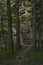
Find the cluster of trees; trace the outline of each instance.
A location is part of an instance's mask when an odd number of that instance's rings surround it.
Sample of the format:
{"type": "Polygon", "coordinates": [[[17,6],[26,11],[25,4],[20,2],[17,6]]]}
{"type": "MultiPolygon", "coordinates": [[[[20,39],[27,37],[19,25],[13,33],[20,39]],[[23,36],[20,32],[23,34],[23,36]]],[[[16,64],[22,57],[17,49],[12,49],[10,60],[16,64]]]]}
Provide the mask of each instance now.
{"type": "Polygon", "coordinates": [[[34,35],[35,43],[34,41],[35,45],[35,49],[39,48],[38,49],[38,51],[41,47],[42,48],[43,44],[43,40],[42,33],[43,35],[42,31],[43,33],[42,28],[42,21],[43,23],[42,19],[43,15],[42,17],[42,5],[43,7],[42,3],[43,1],[41,0],[35,0],[37,1],[34,0],[34,5],[33,9],[34,15],[34,23],[33,21],[34,25],[34,35]]]}
{"type": "Polygon", "coordinates": [[[35,48],[36,49],[38,47],[38,50],[40,48],[40,45],[42,47],[42,24],[41,23],[43,21],[42,18],[43,16],[42,16],[42,7],[43,5],[40,4],[43,2],[41,0],[12,0],[10,1],[10,0],[2,0],[2,3],[0,3],[1,6],[0,6],[0,39],[2,39],[3,37],[4,43],[5,43],[5,49],[6,49],[6,43],[7,43],[9,50],[12,55],[14,53],[14,47],[13,47],[13,36],[12,36],[12,28],[15,28],[16,29],[16,49],[20,49],[20,31],[24,31],[26,34],[29,34],[30,31],[32,30],[32,33],[33,33],[32,35],[29,36],[33,36],[32,40],[33,40],[33,43],[32,44],[35,48]],[[39,41],[37,42],[37,40],[39,41]],[[7,33],[5,34],[5,33],[7,33]],[[37,38],[38,37],[38,39],[37,38]],[[27,32],[28,32],[28,33],[27,32]],[[34,35],[33,35],[34,34],[34,35]],[[7,39],[6,38],[7,38],[7,39]],[[6,39],[6,40],[5,40],[6,39]],[[39,40],[40,40],[40,41],[39,40]]]}

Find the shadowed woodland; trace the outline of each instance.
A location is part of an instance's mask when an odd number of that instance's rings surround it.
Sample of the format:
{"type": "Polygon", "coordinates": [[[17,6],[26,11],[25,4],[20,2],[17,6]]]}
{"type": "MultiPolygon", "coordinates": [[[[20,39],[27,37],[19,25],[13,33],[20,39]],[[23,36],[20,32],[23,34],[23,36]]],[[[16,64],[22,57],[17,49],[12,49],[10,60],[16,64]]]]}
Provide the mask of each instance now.
{"type": "Polygon", "coordinates": [[[43,0],[0,0],[0,65],[43,65],[43,0]]]}

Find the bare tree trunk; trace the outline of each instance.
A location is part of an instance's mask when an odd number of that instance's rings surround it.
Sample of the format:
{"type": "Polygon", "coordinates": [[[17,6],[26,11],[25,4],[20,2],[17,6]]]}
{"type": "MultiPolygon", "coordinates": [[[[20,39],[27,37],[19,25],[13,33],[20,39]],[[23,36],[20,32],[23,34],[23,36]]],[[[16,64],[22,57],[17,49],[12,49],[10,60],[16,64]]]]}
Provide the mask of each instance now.
{"type": "Polygon", "coordinates": [[[11,13],[11,9],[10,0],[7,0],[7,8],[8,20],[8,38],[9,50],[12,55],[14,53],[13,44],[12,32],[12,20],[11,13]]]}
{"type": "Polygon", "coordinates": [[[40,1],[40,16],[39,27],[39,39],[38,50],[40,50],[42,42],[42,36],[41,25],[41,20],[42,22],[41,17],[41,0],[40,1]]]}
{"type": "Polygon", "coordinates": [[[33,5],[34,3],[33,8],[33,14],[34,18],[33,27],[33,47],[35,51],[37,47],[36,46],[36,13],[35,2],[37,1],[34,0],[34,1],[33,5]]]}
{"type": "Polygon", "coordinates": [[[43,27],[43,1],[41,1],[41,48],[43,48],[43,37],[42,39],[43,35],[42,37],[43,27]]]}
{"type": "Polygon", "coordinates": [[[20,46],[20,26],[19,15],[19,0],[16,0],[16,36],[17,34],[16,41],[16,46],[19,50],[20,46]]]}

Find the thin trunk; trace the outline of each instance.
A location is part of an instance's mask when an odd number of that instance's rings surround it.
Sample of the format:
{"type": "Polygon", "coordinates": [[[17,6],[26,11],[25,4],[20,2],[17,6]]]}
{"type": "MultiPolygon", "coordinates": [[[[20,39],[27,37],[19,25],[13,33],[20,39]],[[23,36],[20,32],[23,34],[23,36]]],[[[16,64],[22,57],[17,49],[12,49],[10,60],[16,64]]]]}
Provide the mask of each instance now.
{"type": "Polygon", "coordinates": [[[40,1],[40,16],[39,27],[39,39],[38,50],[40,50],[41,44],[41,37],[42,39],[41,34],[41,0],[40,1]]]}
{"type": "Polygon", "coordinates": [[[10,53],[13,54],[14,53],[13,44],[12,32],[12,20],[11,13],[11,9],[10,0],[7,0],[7,8],[8,20],[8,41],[10,53]]]}
{"type": "Polygon", "coordinates": [[[32,30],[34,30],[33,35],[34,39],[33,37],[34,41],[33,39],[34,46],[33,44],[34,48],[35,51],[36,49],[36,10],[35,5],[36,1],[34,0],[34,1],[33,5],[34,3],[33,12],[34,20],[33,25],[34,29],[32,30]]]}
{"type": "Polygon", "coordinates": [[[41,1],[41,48],[43,48],[43,39],[42,36],[43,38],[42,33],[43,21],[43,1],[41,1]]]}
{"type": "Polygon", "coordinates": [[[16,39],[16,46],[18,50],[20,47],[20,26],[19,15],[19,0],[16,0],[16,36],[17,34],[16,39]]]}

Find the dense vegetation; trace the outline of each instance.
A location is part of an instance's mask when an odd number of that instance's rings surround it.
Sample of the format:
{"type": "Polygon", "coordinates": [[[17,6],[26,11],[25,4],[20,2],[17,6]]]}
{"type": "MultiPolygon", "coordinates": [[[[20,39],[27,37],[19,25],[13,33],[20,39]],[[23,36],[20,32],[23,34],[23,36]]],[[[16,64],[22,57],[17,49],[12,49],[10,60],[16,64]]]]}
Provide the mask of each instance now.
{"type": "Polygon", "coordinates": [[[43,1],[41,0],[0,0],[0,57],[1,61],[0,62],[2,61],[2,64],[6,65],[9,59],[9,64],[7,65],[11,65],[12,63],[16,65],[18,64],[19,65],[23,65],[21,64],[26,65],[30,65],[28,64],[33,65],[42,65],[43,64],[42,59],[43,61],[43,51],[42,53],[43,49],[43,1]],[[3,60],[4,58],[4,62],[3,64],[3,60]]]}

